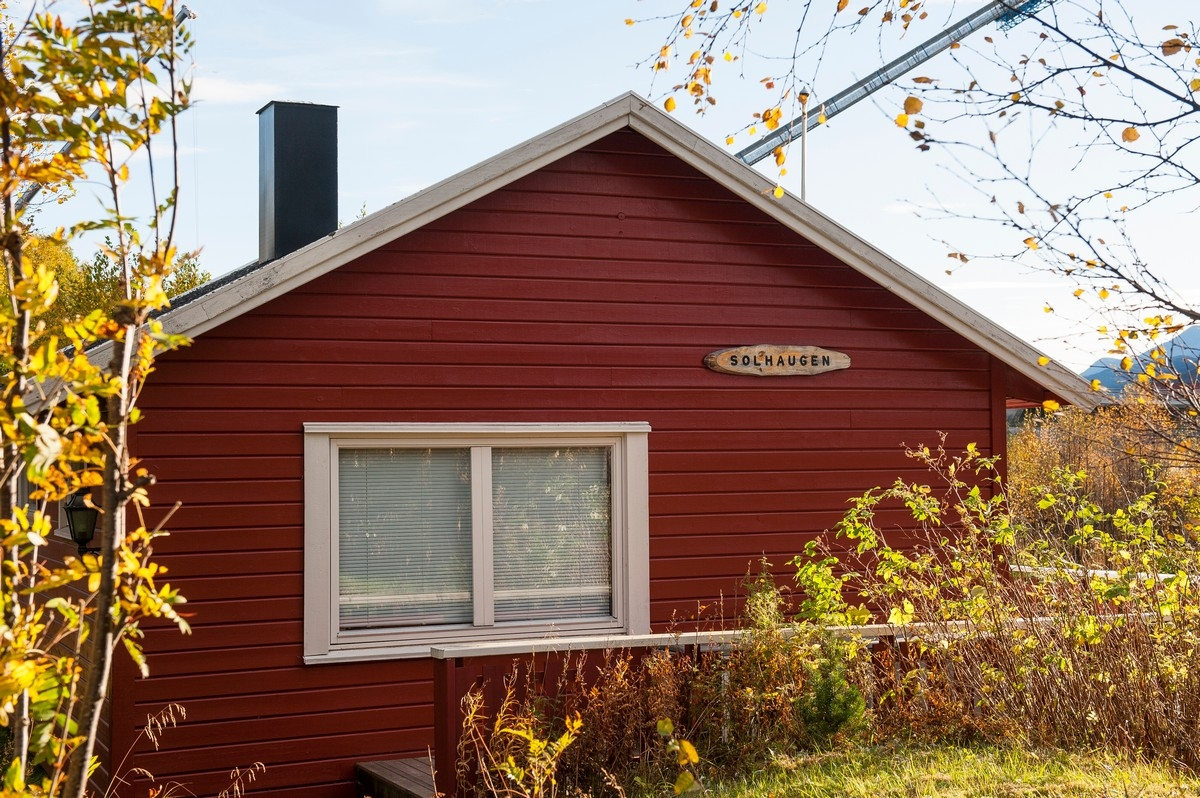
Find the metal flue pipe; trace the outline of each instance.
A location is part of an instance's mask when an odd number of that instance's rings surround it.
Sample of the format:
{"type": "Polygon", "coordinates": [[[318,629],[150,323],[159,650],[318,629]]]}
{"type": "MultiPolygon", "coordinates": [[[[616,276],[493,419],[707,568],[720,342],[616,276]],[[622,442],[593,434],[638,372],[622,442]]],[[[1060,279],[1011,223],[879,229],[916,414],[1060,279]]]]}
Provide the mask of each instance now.
{"type": "Polygon", "coordinates": [[[767,136],[739,151],[736,156],[745,163],[752,165],[772,154],[777,147],[791,142],[797,129],[810,129],[848,108],[899,78],[914,68],[985,26],[1008,15],[1016,17],[1030,13],[1030,9],[1042,4],[1043,0],[993,0],[988,4],[861,80],[822,103],[823,113],[816,116],[804,115],[785,124],[767,136]]]}

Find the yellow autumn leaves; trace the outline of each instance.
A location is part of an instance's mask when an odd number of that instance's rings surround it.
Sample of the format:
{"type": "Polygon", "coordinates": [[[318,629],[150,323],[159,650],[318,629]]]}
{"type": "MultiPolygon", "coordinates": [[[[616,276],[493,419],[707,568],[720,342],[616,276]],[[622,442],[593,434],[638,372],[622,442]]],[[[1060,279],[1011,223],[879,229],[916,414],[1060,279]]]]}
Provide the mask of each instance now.
{"type": "MultiPolygon", "coordinates": [[[[1179,37],[1173,37],[1163,42],[1161,46],[1161,50],[1164,57],[1169,57],[1184,52],[1190,52],[1191,48],[1191,44],[1179,37]]],[[[1176,26],[1167,26],[1167,29],[1172,29],[1176,26]]]]}
{"type": "MultiPolygon", "coordinates": [[[[690,53],[687,63],[692,69],[686,81],[673,87],[672,94],[684,90],[699,103],[703,101],[710,105],[715,105],[717,100],[708,93],[712,80],[711,65],[717,60],[708,50],[707,45],[690,53]]],[[[719,9],[719,0],[711,0],[705,9],[706,0],[692,0],[689,11],[685,12],[680,19],[679,24],[683,38],[690,39],[695,35],[697,27],[703,18],[719,9]]],[[[672,58],[672,47],[669,43],[662,46],[654,65],[655,71],[668,69],[672,58]]],[[[663,106],[667,112],[673,112],[677,106],[677,101],[672,95],[664,101],[663,106]]],[[[735,60],[733,55],[727,52],[722,55],[727,62],[735,60]]],[[[625,23],[631,25],[635,24],[635,20],[626,18],[625,23]]]]}
{"type": "Polygon", "coordinates": [[[903,111],[896,116],[895,121],[896,125],[903,128],[907,127],[910,121],[910,117],[921,112],[923,108],[923,101],[917,97],[910,95],[904,100],[903,111]]]}

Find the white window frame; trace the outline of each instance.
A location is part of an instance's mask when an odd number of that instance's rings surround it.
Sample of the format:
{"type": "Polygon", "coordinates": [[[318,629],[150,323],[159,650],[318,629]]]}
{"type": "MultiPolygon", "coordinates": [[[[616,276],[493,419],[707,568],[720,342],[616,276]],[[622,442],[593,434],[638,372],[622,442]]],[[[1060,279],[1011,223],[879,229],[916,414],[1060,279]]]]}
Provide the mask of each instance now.
{"type": "MultiPolygon", "coordinates": [[[[648,423],[640,422],[526,424],[322,423],[304,423],[305,534],[304,539],[304,662],[317,663],[427,657],[432,646],[504,640],[541,639],[554,636],[593,633],[639,635],[649,633],[648,423]],[[493,447],[602,446],[611,450],[612,540],[612,618],[571,622],[532,622],[344,631],[339,629],[337,461],[339,449],[368,446],[425,447],[493,447]]],[[[476,568],[491,555],[477,547],[473,552],[476,568]]],[[[490,502],[483,504],[490,516],[490,502]]]]}

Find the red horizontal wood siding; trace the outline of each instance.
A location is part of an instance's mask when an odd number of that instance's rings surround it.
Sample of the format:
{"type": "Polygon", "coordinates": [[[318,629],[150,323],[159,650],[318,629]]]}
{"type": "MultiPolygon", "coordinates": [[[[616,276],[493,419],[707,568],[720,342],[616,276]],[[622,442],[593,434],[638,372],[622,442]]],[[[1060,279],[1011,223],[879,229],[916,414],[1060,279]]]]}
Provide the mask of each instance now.
{"type": "Polygon", "coordinates": [[[158,551],[189,600],[190,638],[161,627],[146,632],[152,677],[139,681],[123,670],[114,747],[137,745],[131,763],[204,795],[220,789],[230,768],[262,760],[269,768],[253,787],[275,795],[349,796],[354,761],[424,754],[432,739],[431,664],[426,660],[314,666],[302,665],[303,422],[649,421],[652,621],[659,627],[737,592],[764,556],[782,573],[807,540],[836,523],[849,497],[902,476],[921,478],[900,448],[948,437],[947,446],[992,448],[994,396],[990,356],[640,137],[628,131],[615,134],[201,336],[191,347],[163,357],[142,399],[136,450],[159,480],[153,494],[158,509],[182,502],[158,551]],[[808,377],[763,379],[718,374],[703,367],[703,357],[716,349],[758,342],[815,345],[849,354],[851,369],[808,377]],[[157,751],[133,738],[143,717],[171,700],[189,708],[187,723],[163,736],[157,751]]]}

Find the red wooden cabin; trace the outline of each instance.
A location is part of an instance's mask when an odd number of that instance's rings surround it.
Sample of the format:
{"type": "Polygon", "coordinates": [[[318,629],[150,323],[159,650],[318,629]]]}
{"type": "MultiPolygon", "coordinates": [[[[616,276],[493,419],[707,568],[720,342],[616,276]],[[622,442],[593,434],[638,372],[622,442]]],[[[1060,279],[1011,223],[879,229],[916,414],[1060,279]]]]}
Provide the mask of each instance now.
{"type": "MultiPolygon", "coordinates": [[[[160,509],[182,502],[158,551],[189,602],[192,636],[161,628],[148,630],[149,679],[118,657],[109,727],[115,770],[140,767],[202,795],[221,789],[232,766],[266,763],[252,793],[306,798],[353,795],[355,762],[426,754],[434,727],[430,646],[474,641],[539,640],[558,634],[643,634],[733,595],[764,555],[781,568],[810,538],[835,524],[852,495],[914,472],[901,444],[931,443],[945,431],[949,447],[1004,451],[1006,400],[1093,402],[1081,380],[935,287],[794,197],[773,198],[769,181],[634,95],[627,95],[373,215],[290,252],[277,252],[184,297],[161,319],[169,330],[193,336],[192,346],[163,356],[144,394],[133,448],[159,480],[151,495],[160,509]],[[751,376],[714,372],[704,358],[718,349],[761,344],[819,347],[849,356],[849,368],[804,376],[751,376]],[[164,735],[158,750],[136,737],[146,718],[169,701],[185,705],[187,721],[164,735]]],[[[275,191],[279,203],[307,201],[290,189],[275,191]]]]}

